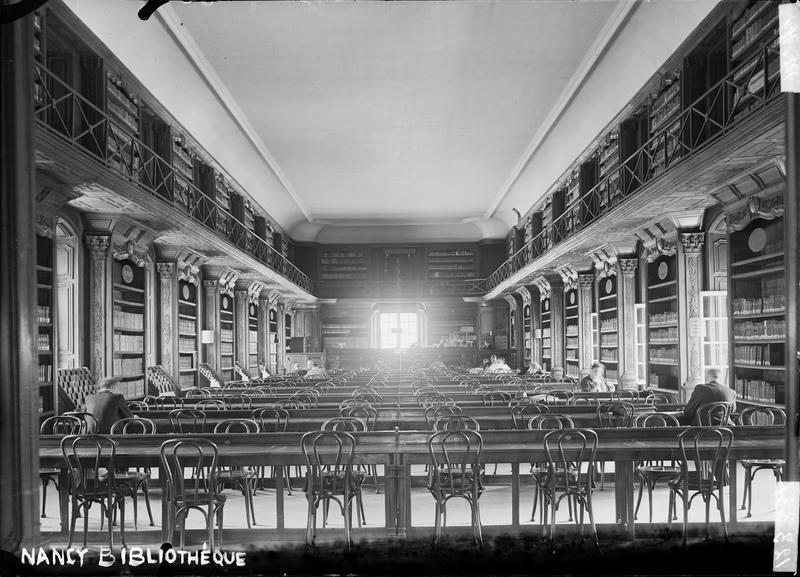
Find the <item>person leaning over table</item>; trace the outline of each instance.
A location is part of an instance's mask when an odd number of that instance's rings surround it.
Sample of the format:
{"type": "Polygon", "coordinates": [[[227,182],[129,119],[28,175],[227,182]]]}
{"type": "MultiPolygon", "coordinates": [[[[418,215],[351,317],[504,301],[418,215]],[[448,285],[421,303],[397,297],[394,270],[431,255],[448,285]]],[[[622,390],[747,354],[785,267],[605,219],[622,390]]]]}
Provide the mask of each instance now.
{"type": "Polygon", "coordinates": [[[326,370],[320,366],[319,362],[313,360],[312,366],[307,372],[304,378],[309,379],[328,379],[328,374],[326,370]]]}
{"type": "Polygon", "coordinates": [[[88,433],[103,434],[109,434],[112,425],[121,419],[134,417],[122,394],[115,392],[115,388],[119,383],[119,379],[115,377],[106,377],[99,382],[96,387],[96,393],[87,396],[85,400],[86,411],[94,416],[97,420],[97,430],[88,433]]]}
{"type": "Polygon", "coordinates": [[[710,368],[707,372],[707,383],[696,385],[692,393],[683,410],[683,414],[679,415],[678,419],[681,424],[688,425],[693,424],[694,419],[697,412],[700,407],[709,403],[720,402],[729,402],[733,403],[732,411],[736,410],[735,400],[737,395],[735,391],[729,388],[725,383],[721,382],[722,376],[721,370],[717,368],[710,368]]]}
{"type": "Polygon", "coordinates": [[[604,366],[600,361],[595,361],[591,366],[589,374],[583,377],[579,383],[578,389],[582,392],[610,392],[615,390],[614,384],[609,382],[604,375],[604,366]]]}

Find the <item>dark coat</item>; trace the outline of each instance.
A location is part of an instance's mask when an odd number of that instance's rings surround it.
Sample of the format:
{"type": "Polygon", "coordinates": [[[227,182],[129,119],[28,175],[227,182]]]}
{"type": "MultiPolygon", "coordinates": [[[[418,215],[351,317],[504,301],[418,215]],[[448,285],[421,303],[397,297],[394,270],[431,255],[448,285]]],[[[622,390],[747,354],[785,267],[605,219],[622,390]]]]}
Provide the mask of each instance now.
{"type": "Polygon", "coordinates": [[[733,410],[735,411],[735,406],[736,392],[727,386],[716,382],[709,382],[711,383],[698,384],[694,389],[690,398],[684,407],[683,414],[679,419],[682,424],[692,424],[699,408],[705,404],[717,402],[734,402],[733,410]]]}
{"type": "Polygon", "coordinates": [[[120,419],[133,417],[133,414],[128,407],[122,394],[107,392],[99,392],[94,394],[87,396],[85,400],[86,406],[86,411],[94,415],[98,422],[98,430],[94,433],[101,434],[109,434],[111,426],[120,419]]]}

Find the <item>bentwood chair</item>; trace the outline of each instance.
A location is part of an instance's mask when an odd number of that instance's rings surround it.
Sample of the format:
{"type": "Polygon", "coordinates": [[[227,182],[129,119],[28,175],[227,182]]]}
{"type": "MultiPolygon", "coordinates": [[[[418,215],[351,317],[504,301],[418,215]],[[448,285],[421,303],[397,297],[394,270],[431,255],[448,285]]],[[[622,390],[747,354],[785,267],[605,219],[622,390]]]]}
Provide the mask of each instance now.
{"type": "Polygon", "coordinates": [[[205,433],[206,421],[206,412],[196,409],[176,409],[169,412],[169,419],[171,427],[173,433],[180,434],[200,434],[205,433]]]}
{"type": "Polygon", "coordinates": [[[80,419],[84,424],[84,431],[88,434],[98,434],[98,421],[94,414],[88,412],[74,411],[68,411],[61,414],[64,416],[71,416],[80,419]]]}
{"type": "Polygon", "coordinates": [[[195,410],[206,411],[223,411],[227,408],[225,404],[222,400],[218,399],[203,399],[198,401],[195,405],[195,410]]]}
{"type": "Polygon", "coordinates": [[[576,394],[568,400],[567,404],[572,406],[583,405],[600,405],[600,400],[598,397],[584,394],[576,394]]]}
{"type": "MultiPolygon", "coordinates": [[[[142,470],[136,469],[116,472],[115,478],[118,485],[126,485],[128,493],[133,499],[134,527],[138,531],[138,494],[140,489],[144,496],[150,526],[154,526],[149,495],[149,482],[151,478],[151,472],[149,468],[142,470]]],[[[111,435],[140,435],[147,436],[156,434],[156,425],[152,420],[144,418],[126,418],[113,423],[110,430],[111,435]]]]}
{"type": "Polygon", "coordinates": [[[512,399],[512,395],[509,393],[501,391],[491,391],[482,395],[482,403],[486,406],[508,406],[512,399]]]}
{"type": "Polygon", "coordinates": [[[113,513],[118,507],[120,514],[120,538],[122,546],[126,547],[124,533],[125,498],[128,493],[126,486],[117,486],[115,472],[116,443],[108,437],[100,435],[76,435],[64,437],[61,441],[61,450],[68,472],[71,509],[69,534],[67,548],[72,546],[76,521],[81,512],[84,520],[84,532],[83,548],[87,547],[89,510],[93,504],[99,505],[103,521],[108,523],[109,548],[113,548],[113,513]]]}
{"type": "MultiPolygon", "coordinates": [[[[628,428],[633,426],[634,408],[633,404],[622,401],[602,402],[596,409],[596,417],[599,428],[628,428]]],[[[600,463],[600,490],[604,490],[604,482],[605,460],[600,463]]]]}
{"type": "Polygon", "coordinates": [[[127,404],[128,409],[135,413],[141,411],[147,411],[149,407],[144,401],[129,401],[125,404],[127,404]]]}
{"type": "MultiPolygon", "coordinates": [[[[783,480],[783,471],[785,464],[785,459],[745,459],[738,462],[743,466],[745,474],[745,481],[743,499],[741,507],[743,511],[747,502],[747,517],[751,517],[752,497],[752,482],[756,474],[762,470],[772,471],[777,483],[783,480]]],[[[778,407],[754,406],[746,408],[740,412],[738,419],[740,426],[762,426],[785,425],[786,421],[786,413],[778,407]]]]}
{"type": "MultiPolygon", "coordinates": [[[[251,413],[251,418],[258,423],[260,432],[264,433],[271,432],[284,432],[287,430],[290,418],[290,414],[285,408],[279,407],[264,407],[255,409],[251,413]]],[[[279,468],[282,468],[286,488],[289,495],[292,495],[290,469],[288,465],[286,466],[272,466],[272,476],[275,477],[279,468]]],[[[260,489],[264,487],[265,467],[262,467],[259,472],[260,489]]]]}
{"type": "MultiPolygon", "coordinates": [[[[358,406],[339,410],[339,416],[344,417],[357,418],[363,421],[366,426],[366,431],[374,431],[380,414],[378,410],[372,407],[366,406],[358,406]]],[[[380,488],[378,480],[377,464],[369,465],[369,469],[375,488],[376,494],[380,493],[380,488]]]]}
{"type": "Polygon", "coordinates": [[[230,394],[223,396],[222,400],[226,409],[233,410],[251,410],[252,406],[252,400],[249,395],[241,394],[230,394]]]}
{"type": "Polygon", "coordinates": [[[557,510],[562,499],[567,498],[579,511],[579,521],[581,537],[583,537],[584,511],[588,514],[596,547],[599,543],[595,526],[592,505],[593,478],[598,438],[596,432],[590,429],[575,428],[554,430],[546,434],[543,440],[547,462],[547,473],[541,484],[542,493],[544,497],[544,508],[543,531],[548,524],[548,513],[550,513],[550,535],[551,547],[554,542],[557,510]]]}
{"type": "Polygon", "coordinates": [[[154,397],[152,403],[155,409],[160,410],[173,410],[181,408],[184,406],[183,398],[171,396],[160,396],[158,397],[154,397]]]}
{"type": "Polygon", "coordinates": [[[729,428],[698,426],[685,429],[679,436],[680,464],[681,472],[678,477],[670,481],[669,520],[671,525],[672,513],[676,505],[675,500],[676,496],[681,498],[683,506],[683,521],[682,532],[684,545],[686,542],[686,531],[688,523],[688,511],[695,497],[700,496],[705,504],[706,534],[710,539],[710,501],[714,499],[720,516],[726,541],[728,537],[727,526],[725,516],[724,487],[728,482],[727,462],[733,439],[733,433],[729,428]]]}
{"type": "MultiPolygon", "coordinates": [[[[555,430],[569,428],[574,428],[574,422],[569,416],[557,414],[545,414],[535,415],[528,420],[526,427],[529,430],[555,430]]],[[[530,473],[534,484],[534,493],[531,517],[531,522],[535,521],[535,515],[537,507],[540,503],[540,516],[544,524],[544,497],[540,489],[543,479],[547,476],[548,468],[546,463],[531,463],[530,473]]],[[[569,520],[573,521],[572,508],[572,500],[569,500],[569,520]]]]}
{"type": "MultiPolygon", "coordinates": [[[[254,485],[256,481],[256,471],[250,467],[242,466],[233,466],[229,467],[220,467],[217,473],[217,481],[221,489],[228,483],[240,489],[244,497],[247,528],[251,528],[251,518],[253,526],[256,524],[253,501],[254,485]]],[[[254,419],[232,418],[219,421],[214,428],[214,434],[230,434],[234,433],[249,434],[259,433],[259,425],[254,419]]]]}
{"type": "MultiPolygon", "coordinates": [[[[638,464],[636,471],[639,478],[639,490],[633,519],[638,519],[638,511],[641,503],[644,487],[648,488],[649,522],[652,523],[653,516],[652,497],[653,491],[658,483],[663,481],[668,482],[680,476],[682,469],[673,462],[667,465],[662,461],[643,461],[638,464]]],[[[634,428],[661,427],[675,427],[680,426],[678,419],[673,414],[653,412],[640,414],[634,417],[634,428]]]]}
{"type": "Polygon", "coordinates": [[[527,424],[532,417],[549,413],[549,409],[548,405],[536,403],[531,403],[527,404],[522,404],[511,407],[511,415],[513,424],[515,429],[523,429],[527,427],[527,424]]]}
{"type": "MultiPolygon", "coordinates": [[[[86,434],[86,423],[76,416],[62,415],[50,417],[43,421],[40,427],[40,435],[55,435],[62,436],[86,434]]],[[[47,489],[50,483],[52,483],[60,495],[62,488],[59,482],[60,472],[60,468],[40,468],[40,480],[42,484],[42,508],[41,517],[46,519],[46,507],[47,489]]],[[[66,486],[62,489],[66,490],[66,486]]]]}
{"type": "Polygon", "coordinates": [[[443,431],[451,431],[466,430],[479,431],[480,427],[479,422],[473,417],[464,415],[440,416],[434,423],[433,430],[438,432],[443,431]]]}
{"type": "Polygon", "coordinates": [[[459,406],[441,405],[436,406],[432,406],[425,409],[424,414],[428,429],[432,429],[437,419],[444,417],[457,416],[462,414],[462,410],[459,406]]]}
{"type": "Polygon", "coordinates": [[[184,397],[186,399],[202,399],[210,397],[210,391],[203,389],[192,389],[187,391],[184,397]]]}
{"type": "Polygon", "coordinates": [[[479,499],[483,491],[482,470],[480,460],[483,444],[482,436],[477,431],[463,430],[446,430],[433,433],[428,440],[428,447],[430,458],[428,489],[434,498],[436,523],[435,544],[440,542],[442,526],[446,524],[446,506],[449,501],[457,498],[464,499],[470,505],[474,541],[482,548],[483,544],[479,504],[479,499]]]}
{"type": "Polygon", "coordinates": [[[343,518],[347,551],[352,547],[351,529],[352,523],[352,503],[360,491],[358,484],[354,477],[353,464],[355,453],[356,440],[350,433],[341,431],[322,431],[305,433],[301,439],[301,446],[307,465],[307,476],[306,489],[308,502],[306,544],[313,545],[316,535],[317,511],[321,503],[326,517],[331,501],[338,503],[343,518]]]}
{"type": "MultiPolygon", "coordinates": [[[[321,426],[321,431],[331,431],[353,433],[368,431],[366,421],[355,417],[336,417],[326,420],[321,426]]],[[[357,521],[360,528],[362,523],[366,524],[363,502],[363,496],[362,487],[366,477],[366,474],[361,466],[357,466],[351,471],[352,479],[352,488],[356,499],[357,515],[357,521]]],[[[323,502],[323,528],[326,526],[328,514],[328,503],[323,502]]]]}
{"type": "Polygon", "coordinates": [[[734,405],[732,402],[714,402],[707,403],[699,407],[694,415],[692,424],[699,426],[722,427],[726,427],[730,424],[730,420],[734,405]]]}
{"type": "Polygon", "coordinates": [[[219,492],[218,473],[218,447],[208,439],[187,437],[165,441],[160,447],[160,457],[162,468],[166,473],[164,495],[167,505],[167,542],[172,542],[175,528],[179,525],[181,533],[179,546],[183,550],[185,541],[185,523],[189,512],[193,510],[200,512],[204,519],[208,546],[212,552],[222,545],[223,510],[226,500],[225,496],[219,492]],[[185,469],[191,469],[195,473],[187,480],[184,474],[185,469]],[[218,535],[216,541],[214,534],[215,520],[218,530],[218,535]]]}

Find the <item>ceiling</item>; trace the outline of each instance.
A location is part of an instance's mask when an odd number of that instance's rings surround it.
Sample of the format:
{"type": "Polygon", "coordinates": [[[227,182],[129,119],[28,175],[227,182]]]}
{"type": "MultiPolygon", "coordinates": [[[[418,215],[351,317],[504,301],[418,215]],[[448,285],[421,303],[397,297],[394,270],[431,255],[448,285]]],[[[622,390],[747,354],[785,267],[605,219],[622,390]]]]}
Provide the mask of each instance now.
{"type": "MultiPolygon", "coordinates": [[[[289,232],[296,238],[339,240],[402,236],[404,230],[418,240],[448,236],[471,237],[502,236],[507,228],[484,221],[523,154],[554,108],[617,6],[615,1],[522,2],[240,2],[171,4],[163,17],[179,27],[187,54],[211,72],[206,76],[221,83],[218,95],[242,113],[241,122],[263,146],[265,156],[290,192],[302,215],[289,232]]],[[[249,191],[268,211],[270,202],[249,191]]]]}

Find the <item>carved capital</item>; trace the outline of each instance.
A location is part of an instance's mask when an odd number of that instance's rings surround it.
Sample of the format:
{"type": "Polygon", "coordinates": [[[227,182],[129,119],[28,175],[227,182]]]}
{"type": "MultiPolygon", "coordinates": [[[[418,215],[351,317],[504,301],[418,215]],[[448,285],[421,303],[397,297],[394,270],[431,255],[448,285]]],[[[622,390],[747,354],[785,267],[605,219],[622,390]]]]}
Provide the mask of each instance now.
{"type": "Polygon", "coordinates": [[[52,239],[56,236],[55,229],[55,223],[52,217],[42,214],[36,214],[36,231],[38,235],[52,239]]]}
{"type": "Polygon", "coordinates": [[[634,276],[638,265],[638,258],[618,258],[618,263],[620,271],[623,276],[634,276]]]}
{"type": "Polygon", "coordinates": [[[595,277],[594,273],[578,273],[578,283],[579,287],[586,289],[591,289],[594,283],[595,277]]]}
{"type": "Polygon", "coordinates": [[[89,250],[90,254],[93,258],[105,258],[111,243],[109,235],[86,235],[85,239],[85,243],[89,250]]]}
{"type": "Polygon", "coordinates": [[[701,252],[705,241],[705,234],[701,232],[692,232],[688,233],[680,233],[680,239],[684,252],[688,254],[696,254],[701,252]]]}
{"type": "Polygon", "coordinates": [[[176,268],[175,262],[156,262],[156,268],[159,274],[162,279],[168,279],[174,277],[176,268]]]}

